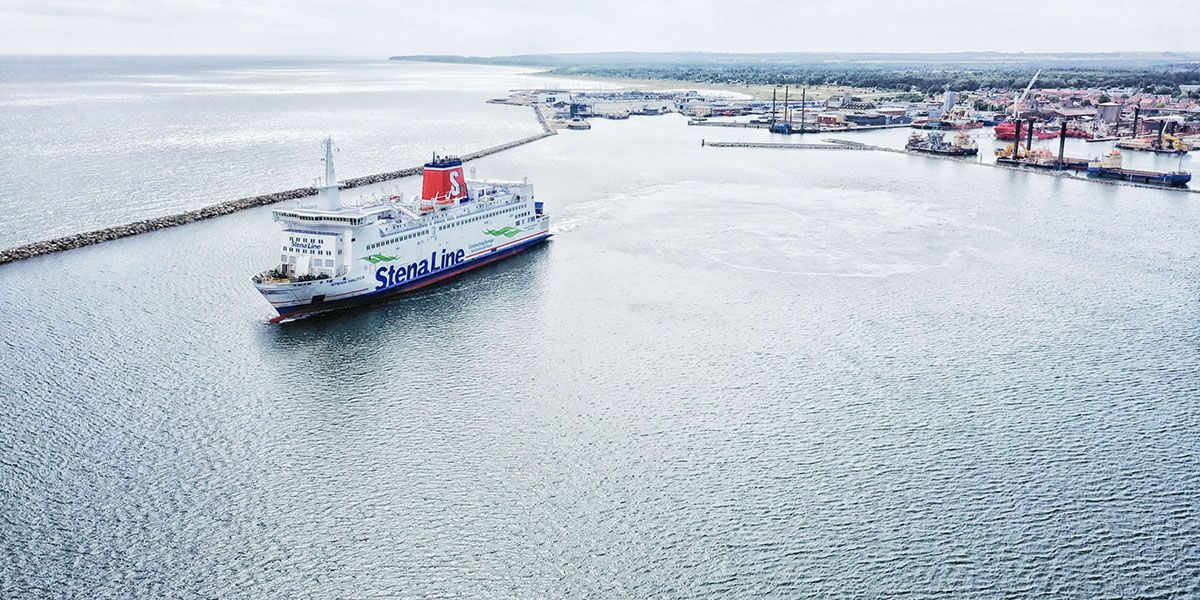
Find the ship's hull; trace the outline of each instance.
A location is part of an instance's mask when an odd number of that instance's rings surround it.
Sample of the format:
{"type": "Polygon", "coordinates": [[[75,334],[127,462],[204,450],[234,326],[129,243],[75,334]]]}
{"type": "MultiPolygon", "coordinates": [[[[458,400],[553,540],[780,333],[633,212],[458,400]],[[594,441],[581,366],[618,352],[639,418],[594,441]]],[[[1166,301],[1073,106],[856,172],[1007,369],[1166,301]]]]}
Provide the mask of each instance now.
{"type": "Polygon", "coordinates": [[[1087,174],[1092,177],[1125,181],[1136,183],[1174,187],[1184,187],[1191,179],[1191,173],[1162,173],[1115,168],[1095,167],[1087,168],[1087,174]]]}
{"type": "Polygon", "coordinates": [[[1060,171],[1064,170],[1079,171],[1087,171],[1088,167],[1088,161],[1082,159],[1066,158],[1061,162],[1055,160],[1048,162],[1039,162],[1032,160],[1020,158],[1016,159],[1005,156],[1001,156],[996,159],[997,164],[1019,167],[1026,167],[1039,169],[1060,171]]]}
{"type": "Polygon", "coordinates": [[[930,122],[912,124],[911,127],[915,129],[930,130],[964,130],[980,128],[986,126],[981,122],[959,122],[937,121],[928,121],[930,122]]]}
{"type": "Polygon", "coordinates": [[[442,282],[483,266],[509,258],[549,239],[552,234],[545,230],[526,239],[518,240],[500,247],[487,250],[458,264],[409,280],[402,284],[375,290],[364,290],[358,293],[351,292],[339,297],[314,298],[307,303],[287,306],[274,306],[278,315],[270,320],[274,323],[285,322],[321,313],[374,303],[415,291],[442,282]]]}

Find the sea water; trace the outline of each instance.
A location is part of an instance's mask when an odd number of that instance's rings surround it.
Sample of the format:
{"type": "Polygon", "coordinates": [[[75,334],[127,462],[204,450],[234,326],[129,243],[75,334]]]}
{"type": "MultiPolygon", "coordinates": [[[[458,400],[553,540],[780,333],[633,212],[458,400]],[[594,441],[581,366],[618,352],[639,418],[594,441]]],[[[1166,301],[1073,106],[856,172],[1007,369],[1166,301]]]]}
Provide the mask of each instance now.
{"type": "MultiPolygon", "coordinates": [[[[551,243],[410,297],[279,326],[249,280],[278,257],[270,207],[0,267],[0,595],[7,597],[481,597],[1178,597],[1200,594],[1200,334],[1200,204],[1194,194],[1104,185],[899,154],[701,147],[700,139],[761,139],[765,132],[694,127],[670,115],[603,121],[471,163],[481,177],[531,179],[554,221],[551,243]]],[[[273,108],[243,89],[275,86],[274,68],[204,92],[219,121],[267,124],[220,133],[213,112],[152,118],[140,139],[163,138],[174,160],[159,159],[118,132],[93,138],[96,172],[126,173],[69,193],[50,171],[7,176],[4,239],[32,239],[59,231],[57,221],[9,215],[15,205],[51,210],[69,230],[85,215],[97,224],[301,184],[318,171],[317,137],[334,134],[347,176],[418,160],[434,149],[468,149],[537,131],[529,109],[481,104],[537,76],[475,66],[316,63],[286,78],[331,88],[304,111],[323,119],[319,128],[278,127],[290,92],[273,108]],[[347,83],[365,73],[381,87],[408,86],[408,103],[347,83]],[[171,131],[170,117],[210,133],[194,137],[171,131]]],[[[118,129],[102,109],[72,118],[118,129]]],[[[387,184],[414,194],[418,181],[387,184]]]]}

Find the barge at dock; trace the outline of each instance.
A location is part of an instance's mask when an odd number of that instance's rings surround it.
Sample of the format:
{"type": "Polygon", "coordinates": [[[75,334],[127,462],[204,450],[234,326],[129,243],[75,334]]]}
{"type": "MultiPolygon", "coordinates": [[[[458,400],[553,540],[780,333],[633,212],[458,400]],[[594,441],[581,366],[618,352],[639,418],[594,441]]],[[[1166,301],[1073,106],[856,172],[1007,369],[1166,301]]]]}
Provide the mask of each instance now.
{"type": "Polygon", "coordinates": [[[1001,156],[996,159],[996,163],[1000,165],[1062,171],[1066,170],[1082,172],[1087,171],[1089,163],[1087,160],[1067,157],[1060,159],[1047,150],[1043,149],[1036,149],[1031,152],[1023,153],[1016,158],[1009,156],[1001,156]]]}
{"type": "Polygon", "coordinates": [[[1147,138],[1126,138],[1120,140],[1115,144],[1116,148],[1166,154],[1185,154],[1193,149],[1191,145],[1179,138],[1164,131],[1164,127],[1160,125],[1159,130],[1156,136],[1147,138]]]}
{"type": "MultiPolygon", "coordinates": [[[[1089,160],[1068,157],[1064,156],[1066,138],[1071,134],[1065,121],[1061,126],[1059,137],[1059,150],[1057,156],[1046,148],[1030,149],[1032,142],[1032,136],[1028,136],[1024,148],[1019,140],[1014,142],[1004,149],[998,152],[997,164],[1011,166],[1063,171],[1067,170],[1084,172],[1088,169],[1089,160]]],[[[1020,137],[1022,122],[1018,120],[1015,124],[1015,134],[1020,137]]]]}
{"type": "Polygon", "coordinates": [[[956,134],[952,142],[945,141],[943,132],[934,131],[924,136],[915,132],[908,139],[905,149],[911,151],[948,156],[974,156],[978,154],[978,147],[969,135],[962,131],[956,134]]]}

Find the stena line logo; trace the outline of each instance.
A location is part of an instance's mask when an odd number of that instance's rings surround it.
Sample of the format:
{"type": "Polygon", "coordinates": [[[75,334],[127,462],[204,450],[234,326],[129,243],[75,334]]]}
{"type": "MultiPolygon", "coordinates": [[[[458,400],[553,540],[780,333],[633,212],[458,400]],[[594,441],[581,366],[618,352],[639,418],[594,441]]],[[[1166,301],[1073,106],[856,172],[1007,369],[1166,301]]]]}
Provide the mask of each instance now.
{"type": "Polygon", "coordinates": [[[449,196],[452,198],[456,198],[460,194],[461,188],[461,184],[459,180],[462,176],[462,172],[459,170],[455,170],[450,172],[449,176],[450,186],[449,196]]]}
{"type": "Polygon", "coordinates": [[[506,226],[497,230],[485,230],[484,233],[495,237],[503,236],[510,239],[523,231],[524,230],[510,226],[506,226]]]}
{"type": "Polygon", "coordinates": [[[413,262],[407,265],[380,267],[375,271],[375,278],[378,283],[375,290],[381,290],[405,283],[432,273],[458,265],[464,261],[465,253],[463,248],[456,251],[441,250],[440,254],[436,251],[428,258],[413,262]]]}

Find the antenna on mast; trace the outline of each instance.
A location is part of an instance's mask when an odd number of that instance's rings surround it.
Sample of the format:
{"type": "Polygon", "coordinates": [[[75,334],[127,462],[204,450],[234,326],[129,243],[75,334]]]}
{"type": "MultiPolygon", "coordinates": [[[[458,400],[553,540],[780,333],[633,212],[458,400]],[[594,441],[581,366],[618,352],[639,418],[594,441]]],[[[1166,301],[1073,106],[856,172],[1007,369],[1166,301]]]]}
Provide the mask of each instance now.
{"type": "Polygon", "coordinates": [[[339,193],[339,186],[336,178],[333,157],[333,142],[331,137],[327,137],[322,143],[325,151],[325,180],[323,185],[318,186],[318,199],[317,208],[321,210],[334,211],[341,209],[342,205],[339,193]]]}

